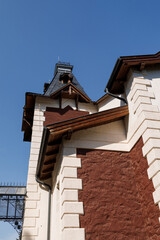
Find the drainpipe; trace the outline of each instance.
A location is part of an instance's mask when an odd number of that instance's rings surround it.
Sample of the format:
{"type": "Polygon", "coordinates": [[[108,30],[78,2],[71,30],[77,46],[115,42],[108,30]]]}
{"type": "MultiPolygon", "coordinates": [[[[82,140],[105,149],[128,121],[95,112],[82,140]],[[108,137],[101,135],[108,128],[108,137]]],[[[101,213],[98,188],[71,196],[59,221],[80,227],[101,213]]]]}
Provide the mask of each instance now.
{"type": "Polygon", "coordinates": [[[47,240],[50,240],[50,217],[51,213],[50,215],[51,209],[51,186],[50,185],[43,182],[38,179],[37,174],[36,177],[35,176],[37,182],[42,185],[47,187],[49,189],[48,204],[48,217],[47,232],[47,240]]]}
{"type": "Polygon", "coordinates": [[[123,101],[126,105],[127,104],[127,100],[123,98],[113,94],[108,91],[108,88],[106,88],[105,91],[107,94],[113,97],[123,101]]]}

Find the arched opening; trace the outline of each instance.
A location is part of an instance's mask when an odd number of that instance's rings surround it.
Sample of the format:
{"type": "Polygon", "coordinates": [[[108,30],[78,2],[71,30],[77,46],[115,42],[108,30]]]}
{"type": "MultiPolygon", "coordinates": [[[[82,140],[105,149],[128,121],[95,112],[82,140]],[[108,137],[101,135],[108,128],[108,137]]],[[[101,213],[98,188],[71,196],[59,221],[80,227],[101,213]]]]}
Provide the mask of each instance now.
{"type": "Polygon", "coordinates": [[[15,230],[8,222],[0,221],[0,233],[1,231],[0,236],[0,240],[19,240],[19,236],[17,232],[15,230]]]}
{"type": "MultiPolygon", "coordinates": [[[[5,223],[8,223],[12,229],[12,231],[11,231],[7,230],[6,229],[6,234],[9,233],[11,234],[9,237],[13,237],[11,239],[16,239],[20,240],[21,239],[22,227],[23,221],[24,203],[25,199],[26,189],[24,186],[0,186],[0,221],[1,225],[5,223]],[[13,238],[14,232],[12,235],[11,232],[13,231],[17,233],[16,234],[17,238],[13,238]]],[[[5,231],[6,225],[4,225],[5,227],[3,228],[2,226],[2,228],[4,232],[4,237],[5,235],[5,231]]],[[[3,238],[1,239],[2,236],[0,236],[0,240],[5,239],[3,238]]],[[[6,240],[7,240],[11,238],[6,238],[6,240]]]]}

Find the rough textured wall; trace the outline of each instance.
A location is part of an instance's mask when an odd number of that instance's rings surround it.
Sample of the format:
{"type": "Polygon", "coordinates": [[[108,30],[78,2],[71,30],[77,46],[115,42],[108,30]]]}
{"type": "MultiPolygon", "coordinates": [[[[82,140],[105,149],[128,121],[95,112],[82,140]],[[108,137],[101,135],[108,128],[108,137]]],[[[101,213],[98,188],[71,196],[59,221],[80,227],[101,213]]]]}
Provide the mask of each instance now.
{"type": "Polygon", "coordinates": [[[78,149],[77,154],[82,160],[82,168],[78,170],[78,177],[82,179],[83,185],[83,190],[79,192],[79,201],[84,202],[84,215],[80,217],[81,228],[85,228],[86,236],[86,240],[120,240],[118,239],[126,240],[145,240],[149,239],[156,240],[160,239],[160,225],[158,221],[159,213],[158,206],[154,205],[152,194],[154,190],[152,184],[147,175],[147,161],[142,155],[142,148],[143,144],[141,138],[130,153],[119,152],[95,150],[78,149]]]}
{"type": "Polygon", "coordinates": [[[87,115],[90,113],[86,111],[80,111],[74,110],[69,106],[68,106],[63,109],[59,108],[55,108],[47,107],[46,110],[45,115],[44,113],[45,119],[44,126],[46,126],[46,125],[55,123],[63,121],[74,118],[82,116],[87,115]]]}

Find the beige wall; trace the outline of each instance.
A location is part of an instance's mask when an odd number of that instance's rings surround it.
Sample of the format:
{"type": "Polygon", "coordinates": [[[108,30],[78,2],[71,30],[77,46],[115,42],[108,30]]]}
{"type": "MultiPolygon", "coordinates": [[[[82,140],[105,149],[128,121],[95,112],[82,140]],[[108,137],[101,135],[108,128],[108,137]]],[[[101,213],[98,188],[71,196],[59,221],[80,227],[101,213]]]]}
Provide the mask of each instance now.
{"type": "MultiPolygon", "coordinates": [[[[98,111],[103,111],[114,108],[122,106],[126,105],[125,104],[123,101],[118,99],[111,96],[108,96],[108,97],[98,104],[98,111]]],[[[125,95],[121,94],[123,95],[117,95],[117,96],[125,98],[125,95]]]]}
{"type": "Polygon", "coordinates": [[[32,132],[32,136],[30,152],[27,183],[27,193],[25,205],[24,217],[24,221],[22,235],[22,240],[33,240],[37,239],[42,240],[46,239],[47,219],[48,192],[47,191],[42,189],[36,181],[35,178],[37,164],[42,135],[43,127],[43,123],[45,119],[44,116],[45,106],[38,102],[36,102],[35,106],[33,123],[32,132]]]}
{"type": "MultiPolygon", "coordinates": [[[[60,100],[47,98],[39,97],[37,99],[37,104],[40,104],[42,108],[51,107],[59,108],[59,101],[60,100]]],[[[79,102],[78,107],[79,110],[82,111],[88,111],[90,114],[93,113],[97,112],[97,107],[92,103],[83,103],[79,102]]],[[[62,98],[62,108],[64,108],[69,105],[70,106],[75,110],[76,110],[75,100],[73,99],[68,99],[62,98]]]]}

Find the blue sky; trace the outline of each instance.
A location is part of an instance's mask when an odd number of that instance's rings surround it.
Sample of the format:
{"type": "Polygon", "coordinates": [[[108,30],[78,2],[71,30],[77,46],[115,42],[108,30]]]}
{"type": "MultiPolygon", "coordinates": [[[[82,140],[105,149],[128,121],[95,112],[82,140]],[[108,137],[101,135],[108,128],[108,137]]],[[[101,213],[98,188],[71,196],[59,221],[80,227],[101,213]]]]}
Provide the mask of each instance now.
{"type": "MultiPolygon", "coordinates": [[[[160,51],[160,20],[159,16],[160,2],[159,0],[148,1],[144,0],[83,0],[79,1],[71,0],[60,0],[56,1],[52,0],[0,0],[0,81],[1,85],[0,104],[1,113],[0,136],[0,182],[26,183],[30,144],[23,142],[23,134],[21,131],[22,115],[26,91],[33,92],[42,93],[44,83],[52,79],[54,71],[54,67],[59,57],[60,61],[68,61],[75,66],[73,72],[91,99],[96,100],[104,94],[103,90],[108,80],[117,58],[120,56],[142,54],[152,54],[160,51]]],[[[14,235],[9,237],[2,230],[0,240],[15,239],[14,235]]]]}

